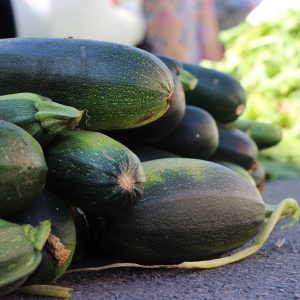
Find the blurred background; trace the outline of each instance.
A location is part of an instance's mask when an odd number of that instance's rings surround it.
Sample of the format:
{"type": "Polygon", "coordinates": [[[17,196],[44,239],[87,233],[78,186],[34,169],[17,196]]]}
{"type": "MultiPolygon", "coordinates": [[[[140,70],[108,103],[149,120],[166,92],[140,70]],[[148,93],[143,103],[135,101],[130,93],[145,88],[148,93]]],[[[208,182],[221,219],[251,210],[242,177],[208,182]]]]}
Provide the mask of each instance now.
{"type": "Polygon", "coordinates": [[[240,119],[251,119],[275,124],[283,128],[283,139],[278,145],[260,152],[260,157],[271,178],[300,176],[300,125],[298,121],[300,114],[300,67],[300,0],[275,1],[267,0],[166,0],[162,1],[154,0],[0,0],[0,38],[21,37],[65,37],[84,38],[116,42],[142,48],[155,54],[167,55],[182,61],[198,64],[230,74],[239,79],[247,94],[247,109],[240,119]]]}

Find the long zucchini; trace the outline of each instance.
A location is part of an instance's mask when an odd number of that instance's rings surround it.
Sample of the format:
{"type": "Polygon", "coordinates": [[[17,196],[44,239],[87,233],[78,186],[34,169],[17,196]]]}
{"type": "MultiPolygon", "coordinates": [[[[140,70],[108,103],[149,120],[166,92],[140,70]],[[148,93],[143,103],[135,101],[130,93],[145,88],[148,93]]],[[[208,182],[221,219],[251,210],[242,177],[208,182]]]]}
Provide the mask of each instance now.
{"type": "Polygon", "coordinates": [[[18,93],[28,91],[48,97],[56,102],[71,106],[87,112],[78,126],[94,130],[107,130],[137,127],[156,120],[166,112],[172,102],[174,85],[171,73],[165,64],[152,54],[137,48],[109,42],[67,38],[62,39],[42,38],[15,38],[0,40],[0,94],[18,93]]]}

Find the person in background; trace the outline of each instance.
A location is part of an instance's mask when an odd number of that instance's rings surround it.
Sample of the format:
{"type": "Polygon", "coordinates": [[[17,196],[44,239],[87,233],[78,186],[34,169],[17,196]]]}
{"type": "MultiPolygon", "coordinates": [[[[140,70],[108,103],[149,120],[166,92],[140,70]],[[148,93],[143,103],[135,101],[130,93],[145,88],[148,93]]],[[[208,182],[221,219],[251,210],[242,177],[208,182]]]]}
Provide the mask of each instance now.
{"type": "Polygon", "coordinates": [[[144,0],[144,13],[147,23],[147,28],[145,40],[140,46],[145,49],[154,53],[154,54],[167,55],[182,61],[193,63],[199,63],[202,59],[219,61],[223,58],[223,48],[219,38],[219,31],[239,24],[255,6],[259,4],[262,0],[166,0],[162,1],[158,0],[144,0]]]}
{"type": "Polygon", "coordinates": [[[123,44],[134,45],[138,44],[145,36],[146,25],[142,9],[143,0],[0,0],[0,38],[15,37],[39,37],[62,38],[70,37],[109,41],[123,44]]]}
{"type": "Polygon", "coordinates": [[[158,0],[144,0],[144,12],[147,23],[147,28],[145,42],[141,47],[154,53],[154,54],[167,55],[175,58],[179,60],[194,63],[198,63],[201,59],[220,60],[223,52],[218,37],[218,26],[214,0],[166,0],[162,1],[158,0]]]}

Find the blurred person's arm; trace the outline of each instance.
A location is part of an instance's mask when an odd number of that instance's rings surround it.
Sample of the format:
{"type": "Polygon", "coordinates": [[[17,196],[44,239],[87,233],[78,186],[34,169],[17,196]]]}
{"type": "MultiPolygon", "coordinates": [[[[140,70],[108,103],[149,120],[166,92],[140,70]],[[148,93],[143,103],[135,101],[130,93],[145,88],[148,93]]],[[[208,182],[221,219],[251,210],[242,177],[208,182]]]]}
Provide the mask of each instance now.
{"type": "Polygon", "coordinates": [[[16,27],[16,33],[18,37],[34,36],[37,37],[70,37],[103,40],[133,45],[135,45],[143,39],[145,32],[145,23],[142,12],[142,0],[127,0],[126,6],[116,0],[17,0],[11,0],[12,4],[16,27]],[[130,1],[134,2],[135,6],[128,7],[130,1]]]}

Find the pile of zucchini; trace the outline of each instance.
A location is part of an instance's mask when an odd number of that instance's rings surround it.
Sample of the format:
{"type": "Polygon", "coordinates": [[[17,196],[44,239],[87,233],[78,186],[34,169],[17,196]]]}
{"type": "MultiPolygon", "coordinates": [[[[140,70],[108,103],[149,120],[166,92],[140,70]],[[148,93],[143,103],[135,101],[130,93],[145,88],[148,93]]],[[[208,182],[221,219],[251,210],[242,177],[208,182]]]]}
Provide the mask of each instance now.
{"type": "Polygon", "coordinates": [[[213,268],[237,261],[257,251],[263,244],[280,218],[290,216],[297,222],[300,208],[294,199],[284,199],[276,206],[268,206],[262,198],[261,191],[266,180],[264,170],[258,159],[259,150],[276,145],[281,139],[281,129],[272,125],[238,119],[246,107],[246,95],[239,82],[227,74],[163,56],[156,56],[138,48],[106,42],[73,39],[16,38],[0,40],[0,296],[16,291],[25,293],[69,297],[68,290],[51,285],[66,272],[73,272],[72,264],[92,255],[116,258],[119,263],[96,268],[97,270],[116,267],[181,268],[213,268]],[[228,252],[242,246],[259,235],[253,246],[224,256],[228,252]]]}

